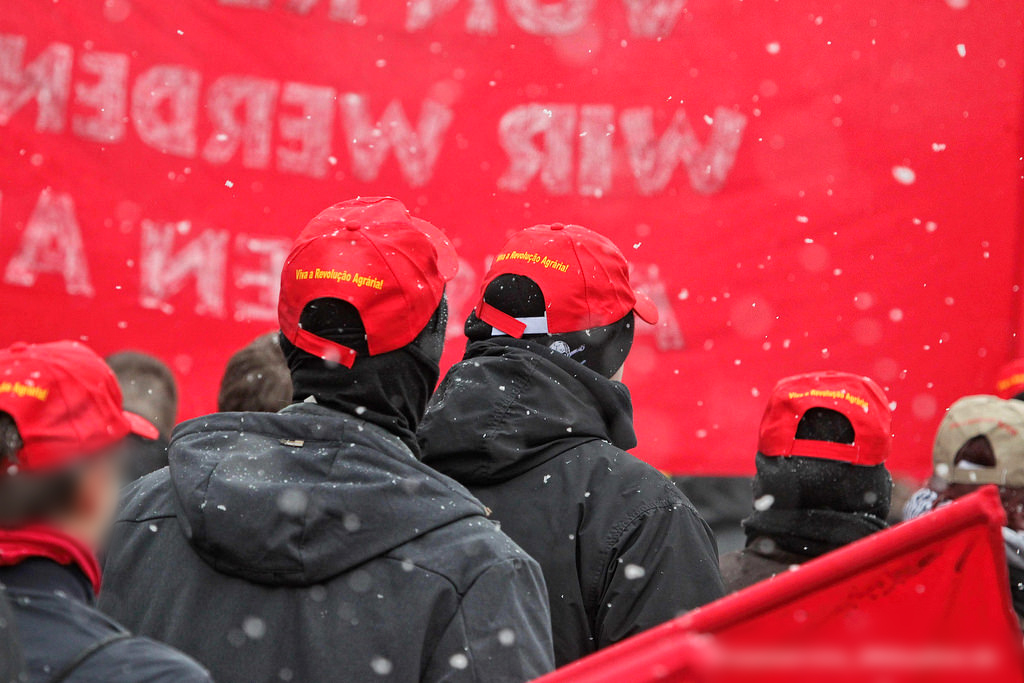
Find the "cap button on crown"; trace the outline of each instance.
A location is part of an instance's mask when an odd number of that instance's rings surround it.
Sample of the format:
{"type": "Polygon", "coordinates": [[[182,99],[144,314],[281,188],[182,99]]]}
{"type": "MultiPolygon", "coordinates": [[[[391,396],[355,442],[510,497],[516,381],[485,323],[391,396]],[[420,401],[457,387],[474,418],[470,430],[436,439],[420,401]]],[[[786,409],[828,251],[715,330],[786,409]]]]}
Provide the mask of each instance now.
{"type": "Polygon", "coordinates": [[[13,352],[23,352],[27,350],[29,346],[26,342],[16,342],[9,347],[9,350],[13,352]]]}
{"type": "Polygon", "coordinates": [[[551,230],[564,230],[565,226],[563,223],[554,223],[550,225],[551,230]]]}
{"type": "Polygon", "coordinates": [[[360,225],[357,223],[345,223],[344,226],[345,229],[351,231],[357,231],[360,229],[360,225]]]}

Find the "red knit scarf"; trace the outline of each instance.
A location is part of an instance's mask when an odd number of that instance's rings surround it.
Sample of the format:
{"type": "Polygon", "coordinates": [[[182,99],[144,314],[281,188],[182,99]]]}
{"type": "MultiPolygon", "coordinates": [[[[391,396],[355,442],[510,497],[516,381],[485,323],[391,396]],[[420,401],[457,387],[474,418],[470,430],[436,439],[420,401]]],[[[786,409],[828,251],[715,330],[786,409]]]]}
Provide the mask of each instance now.
{"type": "Polygon", "coordinates": [[[41,525],[35,525],[16,529],[0,529],[0,566],[12,566],[32,557],[39,557],[51,559],[62,565],[76,564],[83,572],[92,584],[94,591],[98,594],[101,581],[101,570],[94,553],[77,540],[57,530],[41,525]]]}

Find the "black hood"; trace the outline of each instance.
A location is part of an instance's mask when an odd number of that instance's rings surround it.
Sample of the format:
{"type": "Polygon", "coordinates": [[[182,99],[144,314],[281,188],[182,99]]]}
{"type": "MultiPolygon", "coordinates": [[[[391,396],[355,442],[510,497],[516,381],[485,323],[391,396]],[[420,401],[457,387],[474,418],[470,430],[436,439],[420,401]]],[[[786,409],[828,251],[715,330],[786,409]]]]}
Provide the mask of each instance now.
{"type": "Polygon", "coordinates": [[[428,532],[462,518],[486,514],[485,508],[457,483],[421,464],[397,437],[363,420],[310,403],[292,405],[278,413],[221,413],[186,421],[174,431],[169,450],[170,475],[176,496],[176,512],[185,533],[200,556],[218,571],[256,582],[278,585],[310,585],[327,579],[392,550],[428,532]]]}
{"type": "Polygon", "coordinates": [[[430,403],[418,433],[425,463],[468,485],[498,483],[518,475],[584,442],[601,439],[627,451],[636,445],[629,391],[623,384],[608,379],[565,356],[533,342],[502,337],[499,341],[474,342],[468,346],[465,359],[451,369],[430,403]]]}

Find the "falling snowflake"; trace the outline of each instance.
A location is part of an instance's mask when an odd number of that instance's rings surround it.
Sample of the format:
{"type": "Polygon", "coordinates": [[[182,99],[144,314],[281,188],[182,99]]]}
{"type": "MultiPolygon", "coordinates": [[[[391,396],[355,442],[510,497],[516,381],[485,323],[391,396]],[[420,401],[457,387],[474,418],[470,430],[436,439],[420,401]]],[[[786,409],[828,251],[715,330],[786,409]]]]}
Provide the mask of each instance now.
{"type": "Polygon", "coordinates": [[[906,185],[912,185],[916,180],[916,174],[913,169],[907,166],[898,165],[892,168],[892,174],[895,180],[901,184],[906,185]]]}
{"type": "Polygon", "coordinates": [[[644,567],[634,564],[627,564],[624,568],[624,575],[627,580],[636,580],[642,578],[646,573],[644,567]]]}

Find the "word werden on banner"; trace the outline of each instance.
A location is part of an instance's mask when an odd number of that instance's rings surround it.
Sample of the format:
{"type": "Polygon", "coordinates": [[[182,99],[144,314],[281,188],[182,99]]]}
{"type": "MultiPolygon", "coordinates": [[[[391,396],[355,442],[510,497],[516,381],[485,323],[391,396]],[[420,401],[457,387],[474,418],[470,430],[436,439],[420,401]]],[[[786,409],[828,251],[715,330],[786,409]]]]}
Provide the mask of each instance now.
{"type": "MultiPolygon", "coordinates": [[[[27,58],[28,37],[0,33],[0,127],[10,126],[16,117],[30,117],[35,103],[35,134],[67,134],[106,146],[127,142],[130,128],[145,146],[164,155],[199,160],[215,166],[238,161],[245,168],[327,179],[344,166],[356,181],[375,182],[391,157],[410,188],[428,184],[457,114],[455,106],[427,97],[416,103],[419,118],[411,120],[409,103],[397,99],[377,104],[365,93],[347,92],[325,85],[260,77],[244,74],[225,74],[210,79],[198,70],[181,64],[158,64],[133,75],[130,55],[84,49],[77,54],[70,45],[52,41],[27,58]]],[[[675,176],[684,174],[693,190],[709,195],[722,189],[733,167],[746,124],[745,115],[723,105],[702,119],[711,127],[702,143],[684,109],[674,106],[670,112],[657,112],[653,106],[623,107],[607,104],[528,103],[512,106],[496,123],[498,144],[509,160],[497,183],[499,190],[519,194],[539,186],[548,194],[602,197],[614,189],[651,196],[668,191],[675,176]],[[616,177],[632,177],[632,187],[612,185],[616,177]],[[669,122],[660,133],[654,129],[658,113],[669,122]],[[615,165],[625,166],[624,173],[615,173],[615,165]]]]}

